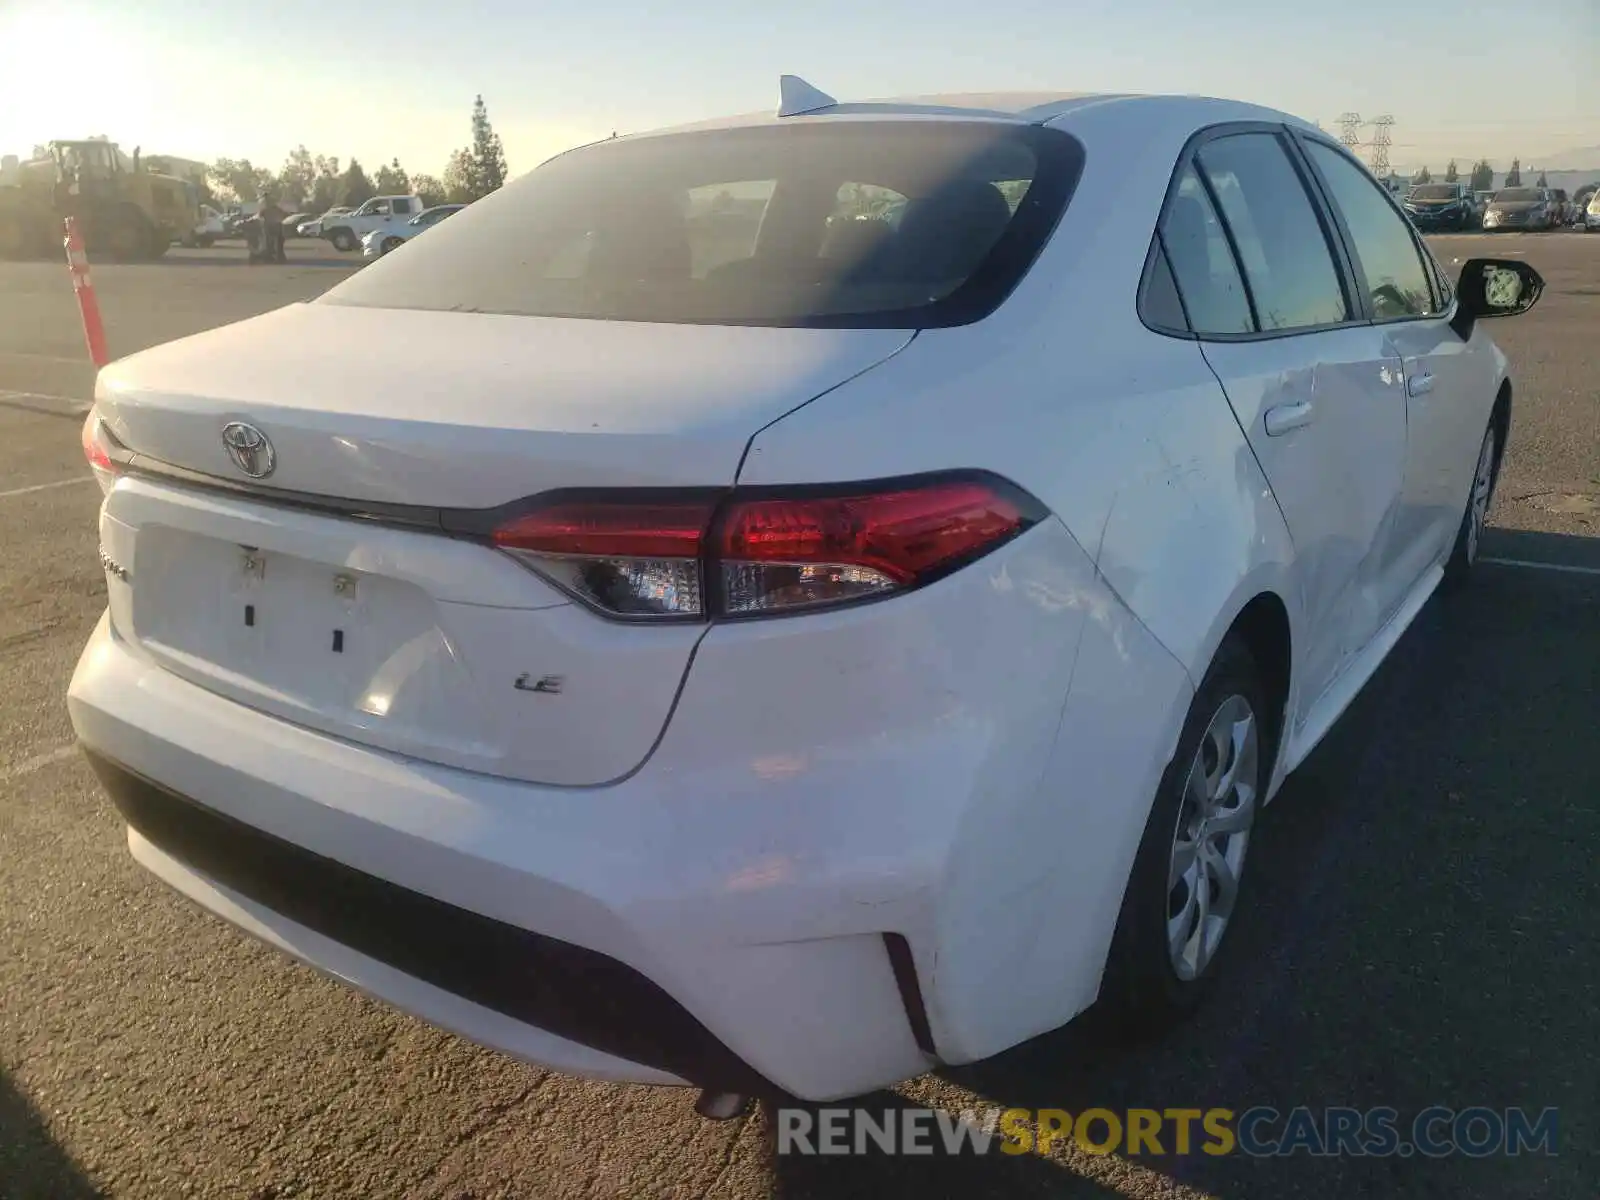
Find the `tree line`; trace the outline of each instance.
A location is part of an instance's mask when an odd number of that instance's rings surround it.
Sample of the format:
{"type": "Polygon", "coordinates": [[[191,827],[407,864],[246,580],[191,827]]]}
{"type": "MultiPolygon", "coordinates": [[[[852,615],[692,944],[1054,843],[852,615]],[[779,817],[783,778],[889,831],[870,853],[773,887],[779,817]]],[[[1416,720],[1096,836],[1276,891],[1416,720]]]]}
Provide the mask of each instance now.
{"type": "MultiPolygon", "coordinates": [[[[1486,191],[1494,189],[1495,169],[1487,159],[1481,159],[1473,166],[1470,176],[1470,186],[1473,191],[1486,191]]],[[[1520,158],[1515,158],[1502,186],[1509,187],[1520,187],[1523,183],[1520,158]]],[[[1457,183],[1460,179],[1457,161],[1451,158],[1446,168],[1442,182],[1457,183]]],[[[1412,175],[1411,183],[1424,184],[1434,181],[1428,166],[1423,166],[1412,175]]],[[[1531,186],[1538,187],[1548,186],[1545,172],[1541,170],[1536,180],[1531,186]]]]}
{"type": "Polygon", "coordinates": [[[355,157],[344,165],[338,156],[313,155],[303,143],[294,149],[277,172],[253,165],[249,159],[220,158],[208,167],[206,185],[212,200],[224,204],[249,203],[269,194],[281,204],[320,214],[337,205],[355,207],[376,195],[418,195],[426,207],[446,203],[471,203],[504,185],[509,173],[501,139],[493,130],[481,94],[472,106],[471,144],[453,151],[439,176],[425,173],[410,174],[396,157],[370,174],[355,157]]]}

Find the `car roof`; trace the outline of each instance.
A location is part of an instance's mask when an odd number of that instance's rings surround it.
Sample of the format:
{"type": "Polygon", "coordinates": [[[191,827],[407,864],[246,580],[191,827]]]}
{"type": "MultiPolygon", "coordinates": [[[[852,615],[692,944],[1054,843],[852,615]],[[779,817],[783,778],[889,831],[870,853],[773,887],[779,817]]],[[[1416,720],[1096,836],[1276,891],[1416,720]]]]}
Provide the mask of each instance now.
{"type": "Polygon", "coordinates": [[[636,138],[699,131],[771,125],[869,119],[947,119],[1069,127],[1092,113],[1097,122],[1112,115],[1129,123],[1131,134],[1136,126],[1189,124],[1194,128],[1226,121],[1263,121],[1291,124],[1309,130],[1317,128],[1310,122],[1280,111],[1238,101],[1203,96],[1057,91],[1006,91],[924,94],[863,101],[839,101],[793,76],[785,76],[780,86],[780,105],[775,109],[714,118],[632,135],[636,138]]]}

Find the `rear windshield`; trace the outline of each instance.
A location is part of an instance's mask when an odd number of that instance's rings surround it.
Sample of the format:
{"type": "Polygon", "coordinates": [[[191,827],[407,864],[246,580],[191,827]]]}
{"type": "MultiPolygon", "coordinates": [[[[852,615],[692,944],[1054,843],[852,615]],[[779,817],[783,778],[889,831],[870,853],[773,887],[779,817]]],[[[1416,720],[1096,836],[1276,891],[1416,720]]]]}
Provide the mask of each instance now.
{"type": "Polygon", "coordinates": [[[1414,188],[1410,193],[1411,199],[1432,201],[1457,199],[1459,195],[1458,189],[1449,185],[1421,185],[1414,188]]]}
{"type": "Polygon", "coordinates": [[[401,254],[384,257],[325,294],[322,302],[355,306],[683,323],[914,328],[967,323],[991,312],[1025,274],[1065,207],[1083,165],[1080,144],[1061,132],[1030,126],[968,121],[864,121],[714,130],[605,142],[564,154],[458,214],[401,254]]]}
{"type": "Polygon", "coordinates": [[[1537,189],[1527,188],[1512,188],[1499,191],[1494,198],[1496,202],[1522,202],[1538,200],[1542,198],[1541,194],[1537,189]]]}

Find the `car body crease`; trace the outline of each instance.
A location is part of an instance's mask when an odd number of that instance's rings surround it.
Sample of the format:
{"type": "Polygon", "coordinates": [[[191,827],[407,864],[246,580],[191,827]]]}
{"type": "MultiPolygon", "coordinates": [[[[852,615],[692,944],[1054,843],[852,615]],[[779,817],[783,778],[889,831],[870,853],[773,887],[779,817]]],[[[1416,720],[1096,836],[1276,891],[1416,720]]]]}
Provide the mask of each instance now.
{"type": "Polygon", "coordinates": [[[921,331],[913,329],[902,343],[887,354],[813,396],[789,409],[768,421],[753,432],[748,439],[735,470],[733,484],[737,486],[756,439],[762,434],[795,413],[883,365],[899,355],[916,340],[921,331]]]}

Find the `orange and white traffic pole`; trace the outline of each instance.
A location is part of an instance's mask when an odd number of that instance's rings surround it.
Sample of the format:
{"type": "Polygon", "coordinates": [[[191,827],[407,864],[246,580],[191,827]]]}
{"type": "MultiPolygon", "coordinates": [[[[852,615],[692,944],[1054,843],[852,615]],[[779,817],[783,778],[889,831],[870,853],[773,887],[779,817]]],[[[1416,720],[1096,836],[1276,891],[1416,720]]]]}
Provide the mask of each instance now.
{"type": "Polygon", "coordinates": [[[79,307],[87,345],[91,359],[97,368],[105,366],[109,360],[103,323],[90,275],[89,266],[76,217],[69,216],[64,219],[65,233],[64,244],[73,286],[79,307]]]}

